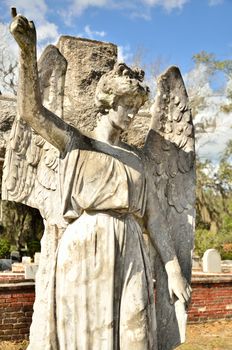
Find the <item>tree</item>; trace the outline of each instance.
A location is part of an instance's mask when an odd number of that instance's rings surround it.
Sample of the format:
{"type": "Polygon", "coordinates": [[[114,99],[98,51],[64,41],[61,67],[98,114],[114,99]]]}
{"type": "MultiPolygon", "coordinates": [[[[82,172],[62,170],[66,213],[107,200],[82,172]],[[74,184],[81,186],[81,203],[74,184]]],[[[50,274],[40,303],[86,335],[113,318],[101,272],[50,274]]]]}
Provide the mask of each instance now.
{"type": "Polygon", "coordinates": [[[5,93],[9,93],[15,95],[17,94],[17,87],[18,63],[15,56],[13,49],[13,42],[6,26],[0,23],[0,90],[1,94],[5,93]]]}
{"type": "Polygon", "coordinates": [[[229,59],[225,60],[220,60],[216,59],[215,55],[211,53],[208,53],[204,51],[201,52],[193,56],[193,60],[196,65],[203,65],[207,70],[208,77],[213,77],[216,73],[220,72],[223,73],[227,82],[226,91],[226,95],[228,99],[228,103],[224,104],[222,104],[221,109],[223,112],[228,113],[232,112],[232,60],[229,59]]]}
{"type": "Polygon", "coordinates": [[[217,248],[220,252],[223,259],[232,259],[232,165],[231,161],[232,157],[232,141],[230,139],[218,165],[218,169],[215,169],[209,161],[205,162],[197,162],[197,199],[196,204],[197,214],[197,218],[195,246],[195,250],[201,257],[207,248],[217,248]]]}

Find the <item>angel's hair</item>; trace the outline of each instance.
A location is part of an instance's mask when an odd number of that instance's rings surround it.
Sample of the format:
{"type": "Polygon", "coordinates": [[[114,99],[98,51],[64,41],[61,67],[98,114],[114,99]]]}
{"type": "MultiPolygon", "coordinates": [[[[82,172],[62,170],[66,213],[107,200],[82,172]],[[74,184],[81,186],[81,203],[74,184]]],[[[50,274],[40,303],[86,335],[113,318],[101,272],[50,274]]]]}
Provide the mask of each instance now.
{"type": "Polygon", "coordinates": [[[124,100],[128,106],[140,108],[148,99],[149,89],[143,82],[144,74],[143,70],[137,69],[132,69],[123,63],[117,63],[111,71],[103,75],[100,79],[97,85],[95,96],[95,104],[103,114],[107,110],[113,108],[118,105],[120,99],[124,98],[124,100]]]}

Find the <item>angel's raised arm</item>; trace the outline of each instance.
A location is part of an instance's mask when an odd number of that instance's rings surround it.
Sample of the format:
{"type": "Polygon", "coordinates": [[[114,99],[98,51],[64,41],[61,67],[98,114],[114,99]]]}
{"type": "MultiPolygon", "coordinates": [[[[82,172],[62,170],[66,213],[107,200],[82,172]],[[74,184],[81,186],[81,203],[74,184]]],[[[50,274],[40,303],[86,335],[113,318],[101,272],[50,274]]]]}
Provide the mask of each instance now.
{"type": "Polygon", "coordinates": [[[13,20],[10,26],[10,30],[20,48],[19,67],[19,80],[17,98],[17,107],[19,116],[25,120],[34,130],[50,143],[62,152],[65,150],[70,140],[73,128],[53,113],[43,106],[39,83],[36,52],[36,30],[33,22],[29,21],[23,16],[17,14],[15,9],[12,9],[13,20]]]}

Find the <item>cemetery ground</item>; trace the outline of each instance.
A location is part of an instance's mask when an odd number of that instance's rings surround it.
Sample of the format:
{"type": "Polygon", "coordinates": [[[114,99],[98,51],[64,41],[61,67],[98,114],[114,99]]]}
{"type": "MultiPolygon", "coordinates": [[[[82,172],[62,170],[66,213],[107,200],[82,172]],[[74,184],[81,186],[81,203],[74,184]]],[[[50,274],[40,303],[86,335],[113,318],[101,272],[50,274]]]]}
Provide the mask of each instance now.
{"type": "MultiPolygon", "coordinates": [[[[187,339],[186,343],[178,347],[177,350],[232,350],[232,320],[227,321],[220,321],[209,323],[194,324],[188,325],[187,332],[187,339]]],[[[27,348],[28,342],[24,341],[16,344],[9,342],[0,342],[0,350],[24,350],[27,348]]]]}

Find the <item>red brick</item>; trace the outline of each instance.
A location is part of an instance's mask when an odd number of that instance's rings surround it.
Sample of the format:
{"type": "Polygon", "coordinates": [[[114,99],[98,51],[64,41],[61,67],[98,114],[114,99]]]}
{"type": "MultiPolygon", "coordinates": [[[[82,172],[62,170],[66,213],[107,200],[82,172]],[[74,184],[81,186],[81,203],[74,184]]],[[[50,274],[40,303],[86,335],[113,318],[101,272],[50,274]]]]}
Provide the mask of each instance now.
{"type": "Polygon", "coordinates": [[[27,332],[28,330],[27,326],[28,327],[27,323],[17,323],[13,325],[13,328],[16,329],[23,329],[27,328],[27,332]]]}

